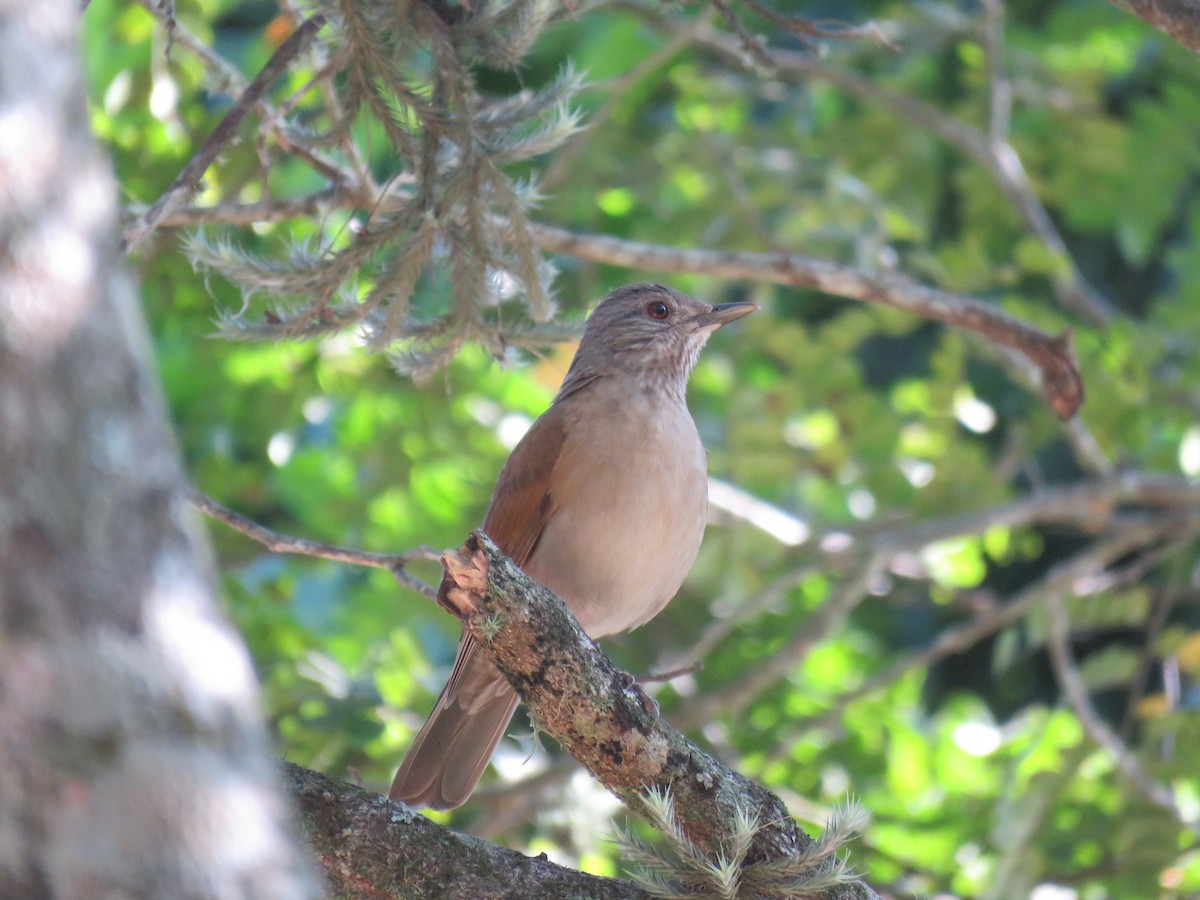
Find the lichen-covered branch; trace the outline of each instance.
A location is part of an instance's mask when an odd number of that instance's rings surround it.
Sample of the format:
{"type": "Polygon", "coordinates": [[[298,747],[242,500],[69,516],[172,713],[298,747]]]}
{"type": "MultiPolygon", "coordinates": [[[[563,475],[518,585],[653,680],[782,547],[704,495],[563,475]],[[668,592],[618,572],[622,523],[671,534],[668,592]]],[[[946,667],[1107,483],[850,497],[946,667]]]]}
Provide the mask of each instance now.
{"type": "MultiPolygon", "coordinates": [[[[459,551],[445,554],[446,575],[439,593],[440,602],[463,621],[522,696],[537,724],[553,736],[605,786],[635,811],[646,815],[648,791],[672,796],[678,825],[689,840],[715,859],[727,850],[728,841],[748,817],[760,823],[745,858],[747,866],[779,863],[798,858],[812,843],[777,797],[761,785],[728,768],[648,711],[628,676],[617,669],[582,630],[561,601],[528,577],[480,532],[475,532],[459,551]]],[[[854,880],[824,894],[830,897],[874,897],[872,890],[854,880]]]]}
{"type": "Polygon", "coordinates": [[[592,876],[559,866],[541,857],[531,857],[446,828],[382,796],[286,762],[281,764],[282,774],[297,805],[306,841],[329,881],[330,895],[343,899],[382,900],[386,898],[456,900],[539,900],[550,897],[584,897],[596,900],[649,900],[648,895],[627,881],[592,876]]]}

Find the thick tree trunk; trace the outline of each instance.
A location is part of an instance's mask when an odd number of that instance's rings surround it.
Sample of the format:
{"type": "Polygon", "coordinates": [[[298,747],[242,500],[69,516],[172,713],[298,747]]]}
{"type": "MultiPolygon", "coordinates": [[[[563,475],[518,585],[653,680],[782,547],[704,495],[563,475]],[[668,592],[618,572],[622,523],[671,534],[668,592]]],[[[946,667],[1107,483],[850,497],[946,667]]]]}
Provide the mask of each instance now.
{"type": "Polygon", "coordinates": [[[147,337],[132,284],[118,266],[113,179],[90,138],[77,56],[78,0],[0,1],[0,897],[311,897],[318,891],[290,833],[260,721],[255,681],[245,650],[216,610],[201,544],[183,500],[183,481],[151,371],[147,337]]]}

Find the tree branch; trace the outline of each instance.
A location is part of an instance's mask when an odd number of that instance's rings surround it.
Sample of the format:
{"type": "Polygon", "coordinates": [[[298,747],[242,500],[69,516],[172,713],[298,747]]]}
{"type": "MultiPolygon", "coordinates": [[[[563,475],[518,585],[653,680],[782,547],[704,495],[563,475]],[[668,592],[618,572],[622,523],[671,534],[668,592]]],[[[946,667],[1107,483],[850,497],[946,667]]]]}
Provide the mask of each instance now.
{"type": "Polygon", "coordinates": [[[188,502],[196,509],[256,541],[272,552],[307,556],[362,566],[385,569],[404,585],[430,599],[436,599],[436,592],[433,587],[407,572],[406,566],[418,560],[437,561],[442,556],[430,548],[423,547],[401,554],[385,554],[332,545],[303,538],[282,535],[223,506],[204,494],[192,489],[188,495],[188,502]]]}
{"type": "MultiPolygon", "coordinates": [[[[735,613],[715,620],[688,650],[665,657],[660,664],[668,668],[696,666],[721,641],[753,615],[778,603],[793,586],[812,573],[871,566],[876,573],[893,565],[898,556],[914,554],[933,543],[994,528],[1017,529],[1040,525],[1067,525],[1089,533],[1112,527],[1120,510],[1135,506],[1161,516],[1173,516],[1200,506],[1200,486],[1184,477],[1127,473],[1119,477],[1042,490],[1000,506],[948,516],[938,520],[886,526],[882,531],[878,522],[856,532],[837,532],[836,549],[826,549],[822,533],[815,533],[803,543],[821,546],[821,555],[802,557],[802,562],[738,605],[735,613]]],[[[783,671],[793,671],[808,652],[808,641],[798,635],[818,629],[827,634],[839,623],[827,620],[824,606],[798,626],[797,638],[784,645],[771,661],[770,669],[778,671],[792,652],[796,654],[783,671]]],[[[707,697],[691,705],[681,719],[687,727],[717,713],[707,697]]],[[[851,612],[854,604],[844,586],[832,604],[847,603],[843,615],[851,612]]],[[[759,694],[736,690],[737,705],[744,705],[759,694]]],[[[759,678],[756,671],[753,680],[765,691],[775,682],[759,678]]]]}
{"type": "Polygon", "coordinates": [[[680,720],[683,727],[696,727],[708,722],[726,709],[743,708],[802,664],[809,654],[839,627],[868,594],[869,588],[886,561],[877,557],[836,588],[831,597],[815,610],[776,652],[721,689],[710,692],[690,703],[680,720]]]}
{"type": "Polygon", "coordinates": [[[1047,595],[1047,610],[1049,614],[1049,649],[1052,666],[1064,696],[1090,738],[1112,758],[1120,772],[1152,803],[1168,811],[1181,825],[1194,828],[1198,823],[1187,819],[1170,790],[1153,779],[1143,768],[1129,747],[1103,720],[1092,705],[1081,673],[1077,666],[1069,645],[1069,622],[1065,606],[1057,592],[1047,595]]]}
{"type": "Polygon", "coordinates": [[[1070,330],[1056,337],[979,300],[920,285],[900,276],[867,273],[823,260],[783,253],[725,252],[667,247],[602,236],[577,234],[551,226],[530,223],[531,234],[540,247],[587,260],[632,268],[694,273],[811,288],[847,298],[889,306],[969,331],[1024,354],[1040,370],[1042,392],[1058,416],[1068,420],[1084,401],[1084,386],[1071,345],[1070,330]]]}
{"type": "Polygon", "coordinates": [[[847,93],[891,110],[908,122],[914,122],[985,167],[1030,229],[1068,271],[1053,279],[1059,302],[1091,324],[1102,327],[1108,324],[1114,314],[1110,304],[1082,277],[1062,237],[1034,190],[1018,156],[1006,140],[991,140],[984,132],[906,94],[883,87],[869,78],[839,67],[815,55],[764,47],[755,39],[748,47],[744,30],[736,37],[709,27],[697,31],[697,41],[725,57],[743,63],[747,51],[760,66],[779,75],[823,79],[847,93]]]}
{"type": "Polygon", "coordinates": [[[1168,530],[1162,523],[1144,523],[1096,544],[1053,568],[1038,581],[1022,590],[1003,604],[997,605],[969,620],[940,632],[934,641],[921,650],[904,657],[854,689],[837,697],[835,707],[800,725],[805,732],[835,726],[846,706],[891,684],[913,669],[926,667],[947,656],[964,651],[983,639],[1024,618],[1039,604],[1054,596],[1085,596],[1098,590],[1094,575],[1121,557],[1163,539],[1168,530]]]}
{"type": "Polygon", "coordinates": [[[235,135],[240,123],[292,61],[300,54],[326,22],[325,16],[318,13],[309,18],[280,45],[258,75],[246,88],[165,193],[147,210],[125,229],[121,250],[125,253],[131,252],[187,194],[194,192],[200,180],[221,150],[235,135]]]}
{"type": "Polygon", "coordinates": [[[593,876],[564,868],[541,857],[531,857],[446,828],[384,797],[284,761],[281,773],[298,805],[306,841],[329,881],[331,896],[369,900],[388,898],[438,897],[444,900],[538,900],[549,897],[585,897],[600,900],[649,900],[649,896],[627,881],[593,876]]]}
{"type": "Polygon", "coordinates": [[[1158,30],[1166,34],[1183,46],[1194,52],[1200,52],[1200,4],[1195,0],[1110,0],[1114,5],[1140,18],[1158,30]]]}
{"type": "MultiPolygon", "coordinates": [[[[725,252],[671,247],[567,231],[553,226],[530,222],[528,228],[531,238],[542,249],[600,263],[631,268],[690,273],[811,288],[845,298],[892,307],[968,331],[1017,351],[1035,367],[1040,389],[1060,418],[1070,419],[1084,401],[1084,385],[1071,344],[1070,330],[1056,337],[977,299],[921,285],[901,276],[869,273],[814,258],[786,253],[725,252]]],[[[259,221],[281,221],[320,207],[347,208],[359,205],[357,196],[332,190],[284,201],[183,208],[163,217],[163,225],[184,226],[211,223],[242,224],[259,221]]],[[[381,201],[379,211],[388,211],[389,204],[381,201]]]]}
{"type": "MultiPolygon", "coordinates": [[[[560,600],[530,579],[481,532],[474,532],[458,552],[449,552],[442,558],[447,572],[439,592],[439,602],[459,618],[524,699],[534,720],[555,738],[605,786],[639,814],[646,815],[648,791],[668,792],[675,802],[680,830],[709,857],[716,859],[748,816],[759,823],[746,858],[747,867],[798,859],[812,843],[776,796],[689,743],[682,734],[650,714],[625,674],[619,671],[584,632],[560,600]]],[[[827,892],[828,897],[875,897],[873,890],[854,880],[827,892]]]]}

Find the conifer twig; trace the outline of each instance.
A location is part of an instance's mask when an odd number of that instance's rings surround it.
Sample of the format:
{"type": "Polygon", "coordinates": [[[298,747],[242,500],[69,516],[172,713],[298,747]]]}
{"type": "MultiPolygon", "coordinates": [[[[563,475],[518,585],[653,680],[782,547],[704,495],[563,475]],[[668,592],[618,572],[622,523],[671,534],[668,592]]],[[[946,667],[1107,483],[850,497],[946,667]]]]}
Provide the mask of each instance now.
{"type": "Polygon", "coordinates": [[[317,13],[302,24],[280,45],[256,78],[250,83],[164,194],[136,220],[125,229],[121,248],[124,253],[132,252],[173,208],[181,203],[185,195],[192,193],[221,150],[234,136],[240,123],[287,67],[307,46],[326,22],[325,15],[317,13]]]}

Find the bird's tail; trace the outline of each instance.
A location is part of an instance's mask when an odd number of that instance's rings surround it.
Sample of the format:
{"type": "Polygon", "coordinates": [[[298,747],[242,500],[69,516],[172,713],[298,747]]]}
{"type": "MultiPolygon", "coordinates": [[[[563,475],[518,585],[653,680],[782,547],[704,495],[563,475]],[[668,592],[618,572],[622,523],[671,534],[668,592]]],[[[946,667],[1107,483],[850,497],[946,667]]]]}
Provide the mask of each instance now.
{"type": "Polygon", "coordinates": [[[433,710],[414,742],[395,777],[389,795],[390,799],[418,807],[425,806],[437,809],[452,809],[466,801],[485,769],[515,710],[519,697],[469,635],[464,635],[458,650],[454,669],[433,710]]]}

